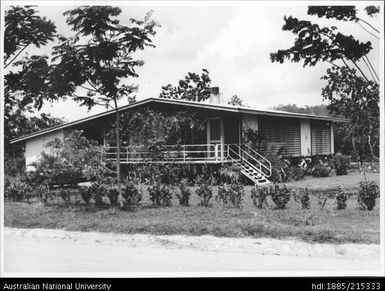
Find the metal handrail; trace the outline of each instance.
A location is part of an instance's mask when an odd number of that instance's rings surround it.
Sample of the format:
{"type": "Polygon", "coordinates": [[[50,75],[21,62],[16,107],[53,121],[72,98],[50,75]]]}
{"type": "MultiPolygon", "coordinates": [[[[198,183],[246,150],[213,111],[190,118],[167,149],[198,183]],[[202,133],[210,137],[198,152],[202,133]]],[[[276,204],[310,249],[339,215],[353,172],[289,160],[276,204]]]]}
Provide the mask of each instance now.
{"type": "Polygon", "coordinates": [[[266,178],[271,176],[271,165],[270,161],[269,161],[265,158],[259,154],[255,151],[253,150],[254,152],[258,154],[258,156],[262,157],[269,165],[269,167],[268,167],[260,161],[257,159],[252,155],[246,151],[244,150],[242,150],[243,155],[244,154],[248,154],[246,155],[251,158],[255,161],[262,167],[268,171],[268,174],[265,173],[266,178]]]}
{"type": "Polygon", "coordinates": [[[239,153],[237,153],[233,150],[231,148],[231,151],[239,156],[242,160],[246,161],[258,170],[258,168],[247,160],[244,156],[246,153],[246,155],[257,163],[259,167],[259,171],[266,177],[270,177],[272,173],[271,170],[271,165],[270,161],[269,161],[258,153],[253,150],[256,153],[268,162],[269,166],[270,167],[268,167],[249,153],[243,149],[237,144],[231,144],[227,145],[227,146],[229,150],[232,145],[238,149],[239,153]],[[267,172],[268,170],[268,173],[264,173],[262,170],[262,166],[267,172]]]}
{"type": "MultiPolygon", "coordinates": [[[[235,154],[244,162],[248,164],[249,166],[258,171],[262,174],[263,174],[260,167],[260,169],[259,169],[254,165],[247,160],[241,156],[235,151],[229,147],[228,149],[235,154]]],[[[234,160],[236,160],[230,156],[229,157],[234,160]]]]}
{"type": "Polygon", "coordinates": [[[259,153],[249,146],[247,145],[243,145],[247,148],[253,152],[253,154],[257,155],[259,157],[268,163],[271,170],[271,162],[259,153]]]}

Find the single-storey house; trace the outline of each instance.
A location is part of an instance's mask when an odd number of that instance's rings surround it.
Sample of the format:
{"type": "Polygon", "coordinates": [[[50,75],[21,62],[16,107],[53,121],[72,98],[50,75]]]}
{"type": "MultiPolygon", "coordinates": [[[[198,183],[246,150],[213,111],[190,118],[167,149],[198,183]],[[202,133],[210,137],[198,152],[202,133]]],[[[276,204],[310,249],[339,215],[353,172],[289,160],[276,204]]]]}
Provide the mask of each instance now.
{"type": "MultiPolygon", "coordinates": [[[[214,90],[209,99],[204,102],[198,102],[179,100],[155,98],[150,98],[132,103],[119,108],[119,111],[134,110],[144,107],[155,108],[161,111],[182,111],[187,109],[198,112],[205,117],[205,130],[204,134],[195,135],[183,145],[167,145],[164,160],[156,162],[173,163],[235,163],[239,165],[243,174],[256,183],[265,183],[271,174],[271,164],[263,155],[242,142],[242,137],[247,129],[254,129],[264,136],[267,142],[274,143],[285,149],[285,155],[293,157],[334,154],[333,122],[338,120],[330,117],[270,110],[264,110],[241,106],[223,105],[218,91],[214,90]]],[[[25,147],[25,159],[27,167],[36,160],[41,152],[47,150],[44,144],[55,138],[63,139],[67,133],[73,130],[83,130],[86,136],[106,145],[106,125],[115,119],[115,112],[111,110],[96,115],[43,130],[13,139],[10,144],[18,144],[23,143],[25,147]]],[[[122,146],[120,160],[122,164],[149,162],[145,158],[145,150],[139,146],[122,146]]],[[[116,160],[116,147],[109,147],[107,153],[107,159],[116,160]]]]}

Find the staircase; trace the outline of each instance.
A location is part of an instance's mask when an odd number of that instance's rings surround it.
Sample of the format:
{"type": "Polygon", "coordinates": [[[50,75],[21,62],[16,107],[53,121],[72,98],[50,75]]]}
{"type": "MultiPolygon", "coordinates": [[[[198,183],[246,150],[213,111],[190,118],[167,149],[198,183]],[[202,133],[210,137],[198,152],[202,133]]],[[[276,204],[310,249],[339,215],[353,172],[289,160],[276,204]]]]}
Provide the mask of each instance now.
{"type": "Polygon", "coordinates": [[[228,145],[227,156],[232,162],[240,167],[240,172],[244,175],[249,179],[256,185],[265,185],[271,183],[268,179],[271,175],[271,163],[264,157],[249,147],[245,145],[241,146],[237,145],[228,145]]]}

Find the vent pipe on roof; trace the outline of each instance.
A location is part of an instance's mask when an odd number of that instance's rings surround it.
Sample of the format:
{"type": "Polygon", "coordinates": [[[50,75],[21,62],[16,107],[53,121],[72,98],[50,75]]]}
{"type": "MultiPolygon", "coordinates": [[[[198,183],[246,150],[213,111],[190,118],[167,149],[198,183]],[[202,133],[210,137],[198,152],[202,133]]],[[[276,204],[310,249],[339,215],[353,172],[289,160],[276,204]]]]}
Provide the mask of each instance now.
{"type": "Polygon", "coordinates": [[[212,87],[208,89],[210,93],[209,102],[211,104],[222,104],[222,97],[220,92],[219,91],[219,87],[212,87]]]}

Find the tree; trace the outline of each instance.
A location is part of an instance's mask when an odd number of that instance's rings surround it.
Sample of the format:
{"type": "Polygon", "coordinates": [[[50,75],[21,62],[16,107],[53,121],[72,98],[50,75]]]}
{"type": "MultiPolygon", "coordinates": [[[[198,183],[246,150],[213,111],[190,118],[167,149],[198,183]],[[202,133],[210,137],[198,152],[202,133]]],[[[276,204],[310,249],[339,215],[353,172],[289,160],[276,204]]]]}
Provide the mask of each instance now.
{"type": "Polygon", "coordinates": [[[45,45],[50,41],[52,41],[56,32],[56,27],[54,23],[44,17],[43,18],[37,15],[37,11],[32,8],[34,6],[16,7],[13,6],[5,12],[4,53],[4,69],[11,65],[22,52],[31,45],[38,47],[45,45]]]}
{"type": "Polygon", "coordinates": [[[133,53],[146,47],[155,47],[152,43],[151,37],[155,35],[155,29],[158,24],[150,19],[152,12],[147,13],[143,20],[129,19],[130,25],[122,25],[117,18],[121,12],[121,8],[108,6],[83,6],[64,12],[67,17],[66,22],[76,34],[70,38],[60,36],[58,45],[54,47],[52,69],[50,70],[49,83],[51,89],[49,93],[56,98],[62,98],[69,97],[90,109],[96,105],[101,105],[114,110],[116,117],[116,134],[117,160],[116,164],[119,196],[119,205],[123,205],[121,193],[120,162],[120,145],[118,100],[126,96],[129,102],[135,101],[134,94],[137,90],[137,86],[124,84],[122,81],[128,78],[134,78],[138,76],[135,69],[145,63],[141,60],[134,59],[133,53]]]}
{"type": "MultiPolygon", "coordinates": [[[[290,16],[284,18],[285,22],[283,30],[291,32],[297,36],[291,48],[271,53],[271,61],[282,63],[286,60],[297,62],[303,61],[303,66],[314,66],[320,62],[327,62],[332,66],[322,78],[328,82],[322,93],[324,99],[330,101],[329,110],[333,115],[352,119],[344,131],[352,136],[354,150],[358,151],[361,163],[365,156],[365,147],[369,148],[370,155],[373,161],[376,155],[375,147],[377,146],[379,121],[378,115],[379,109],[378,105],[379,101],[379,77],[369,57],[372,46],[371,42],[362,43],[351,35],[345,35],[338,31],[337,27],[322,27],[309,21],[303,21],[290,16]]],[[[356,8],[352,6],[308,6],[308,14],[343,21],[348,21],[356,23],[378,40],[380,32],[373,25],[359,17],[356,8]]],[[[370,17],[374,17],[379,11],[379,7],[369,6],[365,10],[370,17]]]]}
{"type": "Polygon", "coordinates": [[[231,98],[231,99],[228,103],[229,105],[238,106],[246,106],[247,108],[247,105],[243,103],[243,100],[239,97],[237,95],[233,95],[231,98]]]}
{"type": "Polygon", "coordinates": [[[201,75],[194,73],[188,72],[184,78],[178,82],[178,86],[174,86],[171,84],[162,87],[162,91],[159,96],[161,98],[194,101],[200,102],[206,100],[210,97],[210,90],[211,81],[208,70],[202,69],[201,75]]]}
{"type": "Polygon", "coordinates": [[[53,22],[45,18],[37,15],[38,12],[31,6],[17,7],[11,6],[11,8],[5,11],[4,26],[5,24],[4,39],[4,57],[3,61],[5,70],[4,81],[4,153],[6,173],[21,173],[16,168],[21,169],[21,160],[12,155],[20,149],[10,145],[10,140],[21,135],[26,134],[59,124],[64,121],[60,119],[54,118],[49,114],[41,114],[40,117],[28,117],[25,113],[33,113],[35,109],[40,109],[44,100],[47,96],[41,93],[48,73],[48,64],[45,56],[35,55],[24,57],[20,60],[18,59],[27,48],[43,46],[54,39],[56,31],[56,27],[53,22]]]}
{"type": "Polygon", "coordinates": [[[276,110],[291,112],[307,114],[311,114],[323,116],[331,116],[331,115],[327,108],[327,105],[318,105],[310,106],[306,105],[305,107],[299,107],[295,104],[288,104],[284,105],[280,104],[282,105],[275,106],[271,109],[276,110]]]}

